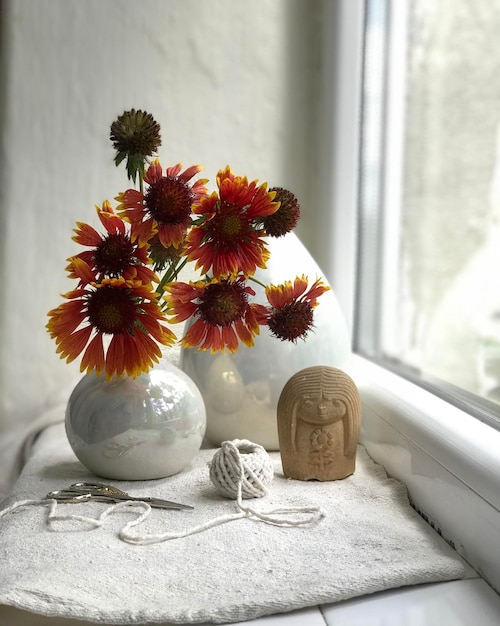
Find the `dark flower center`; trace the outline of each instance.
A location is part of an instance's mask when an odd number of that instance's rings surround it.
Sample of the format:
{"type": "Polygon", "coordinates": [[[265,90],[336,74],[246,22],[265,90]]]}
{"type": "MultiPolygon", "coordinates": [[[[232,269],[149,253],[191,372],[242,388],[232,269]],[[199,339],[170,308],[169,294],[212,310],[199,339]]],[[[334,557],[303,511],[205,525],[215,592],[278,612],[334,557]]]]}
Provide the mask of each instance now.
{"type": "Polygon", "coordinates": [[[136,306],[130,290],[111,286],[106,286],[97,289],[89,297],[87,307],[89,320],[92,325],[100,331],[107,334],[121,334],[131,330],[136,320],[136,306]]]}
{"type": "Polygon", "coordinates": [[[190,187],[183,181],[177,178],[166,177],[162,177],[151,185],[145,195],[145,205],[152,218],[161,225],[175,225],[184,223],[189,216],[191,212],[194,195],[190,187]]]}
{"type": "Polygon", "coordinates": [[[267,216],[262,220],[267,234],[273,237],[281,237],[294,229],[300,217],[300,206],[296,198],[293,193],[283,188],[275,187],[268,190],[276,192],[274,201],[281,203],[277,211],[267,216]]]}
{"type": "Polygon", "coordinates": [[[211,284],[205,289],[198,305],[198,314],[205,322],[215,326],[228,326],[237,320],[243,317],[248,307],[248,297],[244,290],[243,285],[237,282],[233,283],[226,281],[221,281],[223,282],[211,284]]]}
{"type": "Polygon", "coordinates": [[[294,341],[299,338],[305,338],[307,334],[313,327],[313,310],[309,303],[302,301],[294,301],[272,312],[268,320],[268,327],[275,336],[283,340],[294,341]]]}
{"type": "Polygon", "coordinates": [[[123,274],[124,270],[134,262],[134,246],[128,236],[120,234],[110,234],[95,248],[94,255],[94,261],[95,267],[98,273],[111,277],[117,277],[123,274]]]}
{"type": "Polygon", "coordinates": [[[224,204],[222,208],[209,223],[209,234],[210,238],[224,248],[233,248],[238,246],[241,242],[245,240],[245,234],[249,231],[251,223],[251,219],[242,211],[240,206],[227,204],[224,204]]]}

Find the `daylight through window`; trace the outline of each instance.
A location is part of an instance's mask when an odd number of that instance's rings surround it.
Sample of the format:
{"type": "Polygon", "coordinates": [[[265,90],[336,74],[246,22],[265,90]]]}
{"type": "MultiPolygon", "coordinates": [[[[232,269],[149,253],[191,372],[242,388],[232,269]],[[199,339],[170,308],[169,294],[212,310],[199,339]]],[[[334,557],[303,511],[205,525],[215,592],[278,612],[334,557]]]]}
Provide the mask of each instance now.
{"type": "Polygon", "coordinates": [[[425,382],[479,406],[477,396],[485,400],[481,408],[494,420],[500,400],[500,85],[498,69],[500,65],[500,3],[483,0],[371,0],[367,1],[362,124],[359,257],[360,275],[356,340],[358,352],[392,365],[425,382]]]}

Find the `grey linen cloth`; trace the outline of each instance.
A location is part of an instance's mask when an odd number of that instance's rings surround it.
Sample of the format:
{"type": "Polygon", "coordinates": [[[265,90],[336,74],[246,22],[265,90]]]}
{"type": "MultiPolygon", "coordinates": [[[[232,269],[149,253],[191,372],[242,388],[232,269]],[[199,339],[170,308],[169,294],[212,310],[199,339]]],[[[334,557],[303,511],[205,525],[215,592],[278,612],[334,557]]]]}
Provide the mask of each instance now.
{"type": "MultiPolygon", "coordinates": [[[[359,446],[356,473],[345,480],[324,483],[295,481],[283,477],[279,453],[271,453],[275,474],[265,497],[243,502],[261,513],[284,507],[321,507],[326,516],[315,524],[299,527],[284,527],[268,524],[254,517],[241,518],[183,538],[150,545],[132,545],[119,539],[119,529],[139,515],[135,509],[111,513],[98,529],[72,519],[47,526],[47,505],[23,506],[0,516],[0,603],[42,614],[113,624],[235,622],[309,606],[333,602],[396,587],[464,578],[464,563],[445,541],[411,509],[404,485],[390,478],[359,446]]],[[[209,480],[208,465],[216,450],[201,450],[188,468],[173,477],[147,482],[114,482],[134,495],[154,495],[195,506],[194,511],[151,510],[149,516],[130,531],[139,536],[186,530],[237,510],[235,501],[220,497],[209,480]]],[[[9,496],[2,503],[2,511],[25,499],[42,500],[47,492],[77,481],[96,480],[73,456],[61,423],[48,427],[36,440],[31,456],[9,496]]],[[[59,504],[56,512],[96,518],[110,506],[105,503],[59,504]]]]}
{"type": "Polygon", "coordinates": [[[49,425],[64,422],[64,415],[65,405],[60,405],[46,411],[31,423],[0,435],[0,500],[6,495],[19,476],[26,462],[30,458],[33,446],[40,433],[44,431],[49,425]]]}

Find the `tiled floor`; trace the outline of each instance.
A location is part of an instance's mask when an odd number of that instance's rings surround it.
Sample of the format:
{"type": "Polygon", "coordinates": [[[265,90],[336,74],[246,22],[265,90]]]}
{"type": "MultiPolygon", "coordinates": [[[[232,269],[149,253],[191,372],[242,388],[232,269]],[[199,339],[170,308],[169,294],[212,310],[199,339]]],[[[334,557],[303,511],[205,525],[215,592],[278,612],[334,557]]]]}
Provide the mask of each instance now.
{"type": "MultiPolygon", "coordinates": [[[[239,624],[250,626],[471,626],[500,626],[500,597],[480,578],[463,580],[429,585],[424,585],[384,592],[322,607],[314,607],[293,612],[260,618],[239,624]]],[[[57,618],[43,617],[14,609],[0,606],[0,626],[91,626],[86,622],[57,618]]],[[[155,626],[171,626],[165,624],[155,626]]]]}
{"type": "Polygon", "coordinates": [[[322,608],[325,622],[328,626],[471,626],[500,626],[500,597],[480,578],[465,580],[418,586],[380,593],[322,608]]]}

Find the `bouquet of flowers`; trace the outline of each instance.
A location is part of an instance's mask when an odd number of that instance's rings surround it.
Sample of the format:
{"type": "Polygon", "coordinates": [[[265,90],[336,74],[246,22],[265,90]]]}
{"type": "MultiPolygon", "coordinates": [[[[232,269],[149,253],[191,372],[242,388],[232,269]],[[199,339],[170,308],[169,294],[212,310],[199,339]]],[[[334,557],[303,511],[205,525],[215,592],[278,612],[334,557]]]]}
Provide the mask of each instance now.
{"type": "Polygon", "coordinates": [[[182,346],[202,350],[236,352],[240,341],[251,347],[262,326],[267,326],[276,338],[293,342],[305,338],[313,326],[313,310],[319,298],[329,287],[318,277],[311,286],[304,275],[278,285],[265,285],[253,276],[258,268],[265,268],[270,255],[265,238],[283,236],[296,226],[301,209],[294,195],[286,189],[268,186],[234,174],[228,166],[217,173],[215,191],[207,191],[208,180],[198,177],[202,167],[194,165],[185,169],[179,164],[164,169],[156,156],[161,140],[159,125],[149,113],[133,109],[123,113],[112,123],[110,138],[116,151],[115,162],[117,166],[126,161],[127,176],[135,186],[117,195],[115,209],[107,199],[96,209],[103,233],[86,223],[78,222],[72,239],[86,249],[67,260],[68,277],[77,281],[76,287],[64,295],[64,302],[48,313],[47,329],[56,343],[59,355],[69,363],[81,355],[81,371],[103,373],[109,378],[124,374],[134,377],[149,370],[162,356],[161,346],[170,347],[178,340],[182,346]],[[179,273],[190,260],[200,272],[200,280],[187,282],[179,281],[179,273]],[[168,325],[183,322],[194,316],[195,320],[179,340],[168,325]],[[252,281],[264,286],[267,303],[256,303],[252,281]]]}

